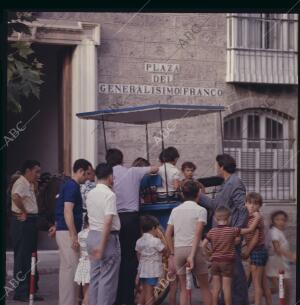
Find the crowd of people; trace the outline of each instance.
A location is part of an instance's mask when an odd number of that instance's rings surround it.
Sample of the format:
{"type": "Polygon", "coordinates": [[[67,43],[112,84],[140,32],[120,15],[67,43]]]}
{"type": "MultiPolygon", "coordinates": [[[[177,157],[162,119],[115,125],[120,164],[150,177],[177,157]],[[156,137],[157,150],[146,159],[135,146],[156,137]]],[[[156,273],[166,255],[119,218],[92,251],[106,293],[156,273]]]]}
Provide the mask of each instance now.
{"type": "MultiPolygon", "coordinates": [[[[63,184],[56,199],[55,222],[49,230],[50,236],[55,236],[59,251],[59,305],[77,305],[81,294],[83,305],[113,305],[154,304],[154,288],[164,274],[163,257],[168,257],[168,278],[172,278],[168,301],[170,305],[176,305],[176,292],[180,292],[179,305],[187,305],[189,296],[186,287],[186,272],[190,269],[201,292],[201,298],[204,305],[249,305],[248,284],[251,275],[254,291],[253,304],[260,305],[264,297],[267,305],[272,305],[272,293],[278,293],[278,281],[279,271],[284,271],[285,305],[289,305],[291,280],[290,263],[296,261],[296,255],[290,250],[284,231],[289,217],[282,209],[271,214],[270,229],[266,227],[264,218],[260,210],[263,204],[263,196],[254,192],[247,193],[243,183],[236,173],[236,162],[228,153],[216,156],[218,175],[225,179],[213,198],[205,194],[205,188],[194,176],[196,167],[191,161],[183,162],[181,172],[176,165],[180,156],[176,148],[168,147],[159,154],[160,165],[152,165],[142,158],[136,159],[131,167],[123,166],[123,153],[118,149],[108,149],[105,163],[98,164],[94,170],[90,162],[84,159],[74,161],[72,177],[63,184]],[[161,229],[159,221],[152,215],[140,215],[140,202],[146,204],[154,200],[158,202],[174,200],[183,202],[171,211],[165,233],[161,229]],[[212,227],[206,230],[209,219],[212,214],[212,227]],[[249,261],[249,269],[245,270],[243,260],[249,261]],[[135,299],[135,291],[140,291],[139,295],[135,299]],[[247,246],[242,248],[243,241],[247,246]]],[[[12,234],[14,254],[14,276],[24,275],[26,279],[15,289],[14,300],[27,302],[29,295],[29,274],[32,252],[37,250],[37,227],[38,211],[34,186],[40,175],[41,167],[39,161],[27,160],[21,169],[21,175],[14,183],[11,190],[12,206],[12,234]]],[[[36,294],[34,300],[41,301],[42,297],[36,294]]]]}

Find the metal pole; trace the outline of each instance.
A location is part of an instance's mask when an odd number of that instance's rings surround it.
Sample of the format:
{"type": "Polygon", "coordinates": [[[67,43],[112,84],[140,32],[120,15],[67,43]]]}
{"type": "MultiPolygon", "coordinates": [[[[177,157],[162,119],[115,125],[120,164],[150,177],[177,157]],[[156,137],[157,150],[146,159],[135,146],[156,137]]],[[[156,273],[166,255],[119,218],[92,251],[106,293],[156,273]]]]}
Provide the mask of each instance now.
{"type": "MultiPolygon", "coordinates": [[[[160,119],[161,134],[162,144],[162,150],[164,150],[164,139],[163,132],[162,117],[161,109],[159,109],[160,119]]],[[[168,183],[167,176],[166,165],[164,161],[165,176],[166,184],[167,202],[168,201],[169,203],[168,190],[168,183]]]]}
{"type": "Polygon", "coordinates": [[[32,252],[31,263],[31,272],[30,276],[29,299],[29,305],[33,305],[34,303],[34,297],[36,288],[35,285],[35,278],[36,266],[37,254],[36,252],[32,252]]]}
{"type": "Polygon", "coordinates": [[[223,155],[224,153],[224,139],[223,130],[222,115],[221,111],[219,111],[220,126],[221,138],[221,148],[223,155]]]}
{"type": "Polygon", "coordinates": [[[145,124],[146,138],[146,149],[147,159],[149,163],[149,144],[148,137],[149,139],[148,130],[148,124],[145,124]]]}
{"type": "Polygon", "coordinates": [[[102,115],[102,120],[103,132],[104,138],[105,152],[107,152],[107,144],[106,137],[105,126],[103,117],[102,115]]]}
{"type": "Polygon", "coordinates": [[[162,120],[162,116],[161,109],[159,109],[160,119],[160,124],[161,132],[162,146],[162,150],[164,150],[164,142],[163,129],[162,120]]]}
{"type": "Polygon", "coordinates": [[[279,305],[285,305],[285,300],[284,283],[284,272],[285,271],[281,270],[279,272],[279,305]]]}
{"type": "Polygon", "coordinates": [[[190,267],[190,266],[188,263],[186,266],[186,284],[187,296],[188,300],[187,300],[189,305],[191,305],[192,290],[192,286],[193,278],[192,273],[190,267]]]}

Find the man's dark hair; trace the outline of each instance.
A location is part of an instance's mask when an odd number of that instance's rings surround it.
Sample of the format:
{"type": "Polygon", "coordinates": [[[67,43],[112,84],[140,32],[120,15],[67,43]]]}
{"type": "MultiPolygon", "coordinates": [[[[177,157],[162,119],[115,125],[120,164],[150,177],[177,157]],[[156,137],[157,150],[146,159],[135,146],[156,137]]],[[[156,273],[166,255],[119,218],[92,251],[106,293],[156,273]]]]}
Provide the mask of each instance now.
{"type": "Polygon", "coordinates": [[[227,154],[219,154],[218,156],[217,154],[216,160],[219,166],[222,167],[223,167],[224,170],[229,173],[232,174],[236,171],[236,162],[234,158],[231,155],[227,154]]]}
{"type": "Polygon", "coordinates": [[[97,179],[105,179],[109,177],[109,176],[113,174],[113,170],[111,165],[107,163],[101,163],[97,165],[95,172],[97,179]]]}
{"type": "Polygon", "coordinates": [[[182,165],[182,168],[181,168],[183,172],[186,168],[191,168],[194,172],[196,169],[196,165],[192,162],[186,161],[188,162],[184,162],[182,165]]]}
{"type": "Polygon", "coordinates": [[[150,165],[149,161],[141,157],[139,157],[133,161],[132,166],[133,167],[146,167],[150,166],[150,165]]]}
{"type": "Polygon", "coordinates": [[[151,215],[145,215],[140,217],[140,223],[141,229],[143,233],[146,233],[159,226],[159,222],[157,218],[151,215]]]}
{"type": "Polygon", "coordinates": [[[123,154],[119,149],[113,148],[114,149],[109,149],[106,154],[106,162],[113,166],[119,165],[123,163],[123,154]]]}
{"type": "Polygon", "coordinates": [[[40,162],[39,162],[36,160],[26,160],[22,165],[20,170],[22,175],[24,175],[27,169],[31,170],[32,169],[36,166],[39,166],[40,168],[40,162]]]}
{"type": "Polygon", "coordinates": [[[87,171],[89,167],[92,167],[91,163],[85,159],[78,159],[74,162],[73,167],[73,171],[75,174],[78,170],[83,169],[85,171],[87,171]]]}
{"type": "Polygon", "coordinates": [[[170,146],[162,151],[159,156],[159,160],[163,163],[168,162],[174,162],[177,158],[181,157],[180,156],[177,149],[174,147],[170,146]]]}
{"type": "Polygon", "coordinates": [[[187,180],[182,184],[181,189],[183,195],[183,199],[186,201],[190,200],[194,201],[196,199],[200,189],[200,183],[197,181],[189,180],[187,180]]]}
{"type": "Polygon", "coordinates": [[[264,205],[263,204],[263,200],[262,196],[258,193],[254,192],[249,192],[246,196],[246,197],[245,201],[251,203],[249,202],[254,202],[254,203],[259,205],[260,206],[264,205]]]}

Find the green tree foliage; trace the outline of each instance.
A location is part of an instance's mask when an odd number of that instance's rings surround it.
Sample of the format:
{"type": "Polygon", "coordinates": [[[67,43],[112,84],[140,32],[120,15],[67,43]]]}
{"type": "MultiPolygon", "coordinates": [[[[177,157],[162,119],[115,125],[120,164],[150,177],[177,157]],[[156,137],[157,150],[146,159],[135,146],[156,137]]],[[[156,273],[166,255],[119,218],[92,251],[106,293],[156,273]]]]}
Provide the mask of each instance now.
{"type": "Polygon", "coordinates": [[[8,12],[8,36],[12,35],[15,32],[19,33],[20,40],[14,42],[10,42],[8,46],[7,67],[7,103],[8,111],[15,112],[21,112],[23,102],[29,99],[39,99],[40,93],[40,86],[43,82],[41,78],[43,65],[38,61],[31,46],[31,42],[22,40],[22,35],[31,35],[30,27],[26,25],[36,19],[33,13],[27,12],[8,12]]]}

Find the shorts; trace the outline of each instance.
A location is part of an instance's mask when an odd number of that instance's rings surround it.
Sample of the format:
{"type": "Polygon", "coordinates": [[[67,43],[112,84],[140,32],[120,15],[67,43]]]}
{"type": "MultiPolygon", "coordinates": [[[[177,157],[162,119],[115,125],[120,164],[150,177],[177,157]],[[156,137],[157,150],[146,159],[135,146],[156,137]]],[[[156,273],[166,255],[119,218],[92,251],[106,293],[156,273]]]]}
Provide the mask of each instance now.
{"type": "MultiPolygon", "coordinates": [[[[192,247],[190,246],[186,246],[188,247],[175,247],[174,252],[175,263],[176,269],[178,275],[185,275],[186,273],[186,263],[187,259],[191,252],[192,247]]],[[[202,249],[199,247],[197,251],[195,256],[193,273],[196,275],[199,274],[207,274],[208,272],[208,268],[207,263],[203,256],[202,249]]]]}
{"type": "Polygon", "coordinates": [[[211,265],[211,275],[214,276],[219,276],[232,278],[234,273],[234,262],[230,261],[219,262],[217,261],[213,261],[211,265]]]}
{"type": "Polygon", "coordinates": [[[156,277],[152,277],[154,278],[140,278],[140,282],[143,284],[146,284],[152,286],[156,286],[158,282],[158,279],[160,278],[156,277]]]}
{"type": "Polygon", "coordinates": [[[260,248],[252,250],[250,254],[250,263],[251,265],[260,266],[266,266],[268,259],[268,253],[265,247],[260,247],[260,248]]]}

